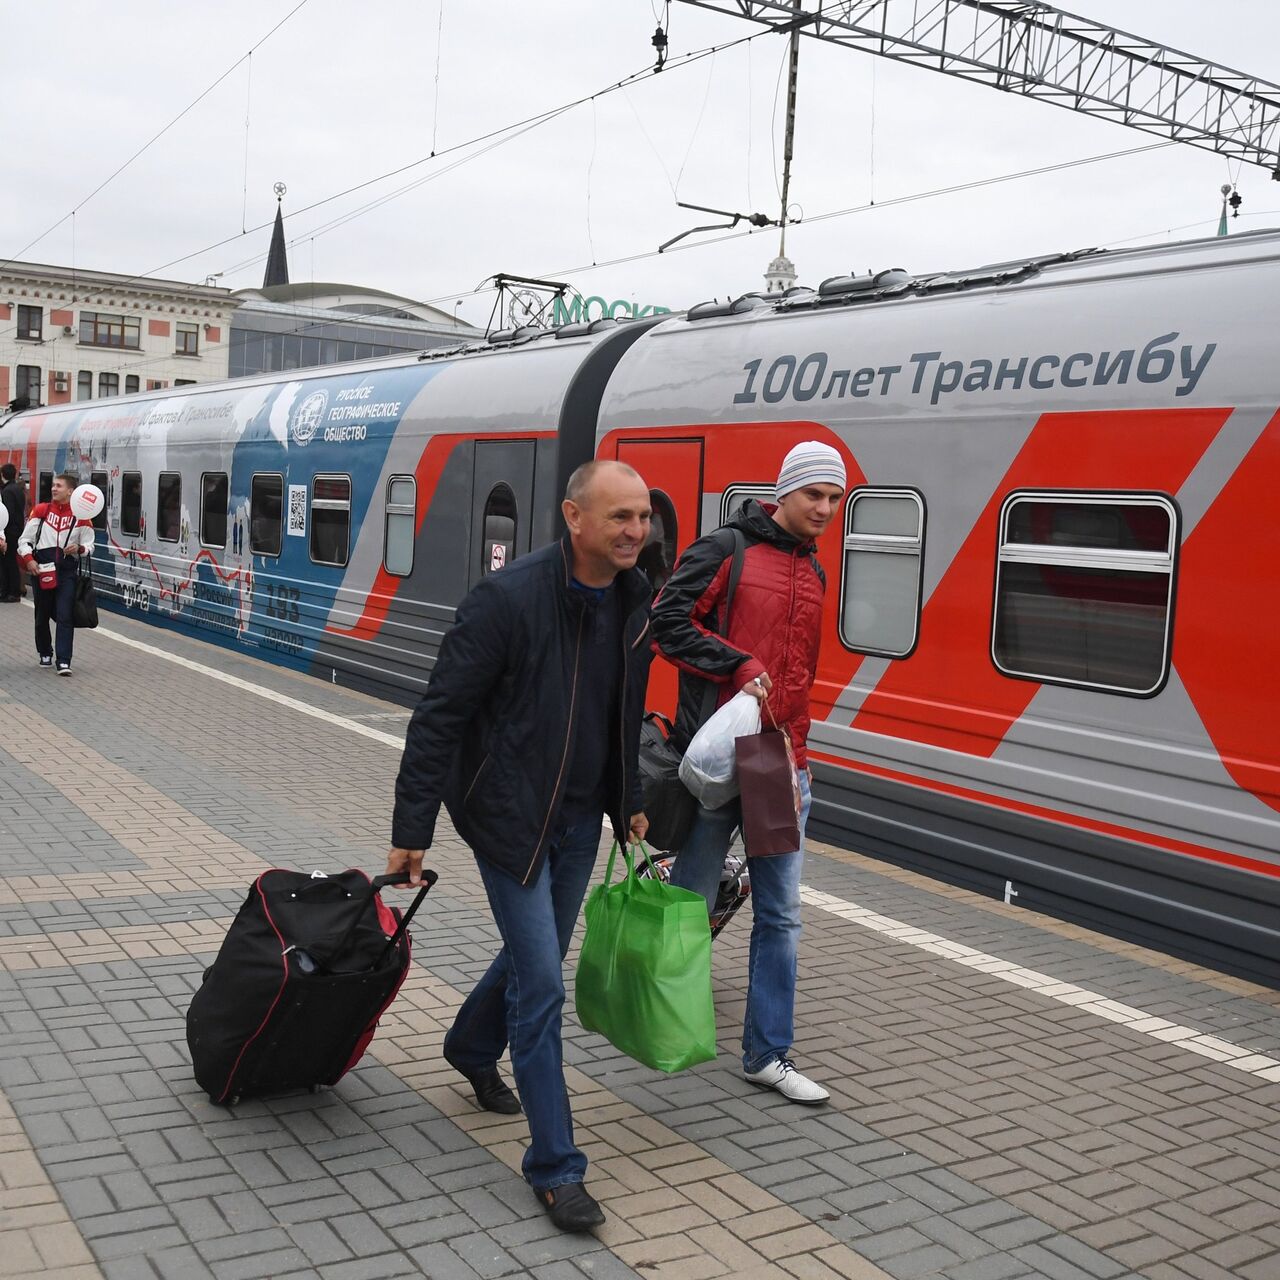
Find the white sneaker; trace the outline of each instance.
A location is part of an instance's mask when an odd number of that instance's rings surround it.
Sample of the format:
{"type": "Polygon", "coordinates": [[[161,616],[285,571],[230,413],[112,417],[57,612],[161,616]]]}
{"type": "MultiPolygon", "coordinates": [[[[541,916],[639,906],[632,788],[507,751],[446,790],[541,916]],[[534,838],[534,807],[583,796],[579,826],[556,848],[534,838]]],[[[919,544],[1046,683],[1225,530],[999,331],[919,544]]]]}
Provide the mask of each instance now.
{"type": "Polygon", "coordinates": [[[814,1106],[826,1101],[831,1097],[828,1091],[796,1070],[791,1060],[781,1056],[757,1072],[745,1072],[744,1077],[747,1081],[761,1087],[773,1088],[792,1101],[814,1106]]]}

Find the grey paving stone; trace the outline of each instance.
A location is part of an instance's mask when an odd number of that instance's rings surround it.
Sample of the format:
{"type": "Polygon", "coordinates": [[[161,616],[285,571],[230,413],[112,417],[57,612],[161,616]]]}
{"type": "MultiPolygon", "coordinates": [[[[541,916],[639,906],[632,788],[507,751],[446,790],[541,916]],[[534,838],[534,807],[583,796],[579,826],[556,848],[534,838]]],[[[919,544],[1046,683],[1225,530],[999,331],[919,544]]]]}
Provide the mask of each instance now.
{"type": "MultiPolygon", "coordinates": [[[[1230,1072],[1092,1017],[807,909],[797,1038],[816,1075],[826,1054],[838,1055],[837,1105],[804,1113],[772,1095],[747,1094],[736,1069],[747,932],[731,929],[717,942],[715,970],[723,1054],[719,1061],[666,1080],[569,1024],[565,1056],[595,1080],[853,1243],[894,1243],[882,1265],[899,1279],[955,1255],[937,1274],[951,1280],[1046,1278],[1040,1267],[1077,1268],[1097,1280],[1120,1280],[1137,1255],[1089,1243],[1084,1234],[1124,1215],[1147,1230],[1171,1270],[1199,1280],[1222,1262],[1235,1280],[1267,1280],[1280,1194],[1275,1127],[1280,1088],[1242,1088],[1230,1072]],[[1093,1168],[1118,1171],[1114,1189],[1088,1184],[1093,1168]],[[1200,1197],[1245,1188],[1243,1197],[1211,1204],[1200,1197]]],[[[595,1242],[566,1247],[516,1176],[379,1064],[365,1064],[336,1092],[218,1111],[192,1085],[181,1019],[203,962],[185,957],[0,975],[0,1082],[77,1219],[119,1218],[134,1254],[103,1261],[150,1280],[198,1252],[125,1215],[150,1206],[171,1210],[173,1225],[207,1240],[261,1231],[258,1254],[218,1259],[216,1276],[347,1277],[420,1274],[400,1246],[405,1231],[447,1222],[442,1235],[415,1241],[484,1274],[462,1242],[493,1248],[539,1278],[637,1275],[595,1242]],[[298,1230],[322,1254],[336,1218],[363,1224],[370,1255],[322,1263],[299,1250],[267,1247],[298,1230]],[[235,1230],[214,1202],[243,1207],[235,1230]]],[[[129,767],[211,826],[263,855],[304,863],[322,840],[353,865],[381,856],[391,753],[350,760],[341,802],[307,786],[310,767],[277,750],[272,771],[219,749],[217,731],[196,739],[155,711],[180,688],[147,687],[127,664],[75,693],[79,731],[93,749],[118,755],[122,732],[130,734],[129,767]]],[[[814,886],[1170,1018],[1280,1052],[1280,1019],[1275,1001],[1239,994],[1044,930],[1032,919],[979,910],[864,866],[812,856],[805,873],[814,886]]],[[[453,892],[429,899],[417,954],[438,980],[465,987],[487,964],[497,944],[469,859],[449,835],[437,851],[453,892]]],[[[243,888],[0,907],[0,937],[228,916],[244,896],[243,888]]],[[[96,823],[55,792],[67,812],[58,834],[40,830],[38,805],[23,818],[0,797],[0,849],[17,814],[24,857],[43,870],[95,843],[96,823]]],[[[341,711],[370,704],[228,654],[238,670],[341,711]]],[[[32,682],[4,692],[40,716],[50,695],[32,682]]],[[[177,635],[172,643],[200,656],[204,648],[177,635]]]]}
{"type": "Polygon", "coordinates": [[[327,1221],[318,1220],[293,1225],[288,1228],[288,1235],[312,1263],[317,1265],[348,1260],[358,1255],[338,1234],[327,1221]]]}
{"type": "Polygon", "coordinates": [[[409,1251],[409,1255],[420,1269],[420,1273],[435,1280],[478,1280],[481,1274],[460,1257],[445,1243],[435,1243],[419,1246],[409,1251]]]}
{"type": "Polygon", "coordinates": [[[466,1235],[475,1229],[473,1221],[463,1213],[454,1211],[434,1217],[417,1218],[387,1226],[387,1233],[399,1247],[410,1251],[419,1246],[437,1243],[466,1235]]]}
{"type": "Polygon", "coordinates": [[[322,1267],[318,1273],[322,1280],[397,1280],[401,1277],[420,1276],[429,1274],[422,1271],[414,1260],[402,1253],[396,1253],[329,1264],[322,1267]]]}

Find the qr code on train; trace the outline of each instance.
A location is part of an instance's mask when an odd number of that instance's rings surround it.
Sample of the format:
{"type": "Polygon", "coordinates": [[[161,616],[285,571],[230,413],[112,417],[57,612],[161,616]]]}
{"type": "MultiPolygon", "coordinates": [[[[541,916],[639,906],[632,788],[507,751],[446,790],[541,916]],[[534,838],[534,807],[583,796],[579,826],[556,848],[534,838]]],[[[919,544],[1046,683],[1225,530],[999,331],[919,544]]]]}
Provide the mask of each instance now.
{"type": "Polygon", "coordinates": [[[305,536],[306,520],[306,486],[298,486],[290,485],[288,497],[287,530],[290,535],[299,536],[305,536]]]}

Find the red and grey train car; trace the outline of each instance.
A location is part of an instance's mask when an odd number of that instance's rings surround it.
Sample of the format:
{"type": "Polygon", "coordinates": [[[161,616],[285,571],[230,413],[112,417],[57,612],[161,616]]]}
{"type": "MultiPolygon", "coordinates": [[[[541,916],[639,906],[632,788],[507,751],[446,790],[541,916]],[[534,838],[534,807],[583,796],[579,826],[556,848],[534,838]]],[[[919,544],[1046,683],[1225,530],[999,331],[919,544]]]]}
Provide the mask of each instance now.
{"type": "MultiPolygon", "coordinates": [[[[1062,255],[957,273],[837,278],[775,299],[750,296],[654,321],[507,333],[477,347],[31,411],[0,429],[0,451],[41,483],[66,465],[96,479],[109,497],[94,563],[103,594],[125,609],[343,681],[420,692],[457,601],[481,576],[553,537],[566,474],[590,455],[628,460],[649,480],[658,517],[644,563],[659,581],[679,551],[750,495],[768,496],[782,456],[799,438],[825,439],[844,454],[850,490],[819,552],[828,576],[826,631],[814,699],[815,835],[1280,985],[1280,534],[1272,507],[1280,478],[1280,233],[1257,234],[1123,252],[1062,255]]],[[[656,663],[650,703],[671,697],[673,675],[656,663]]]]}

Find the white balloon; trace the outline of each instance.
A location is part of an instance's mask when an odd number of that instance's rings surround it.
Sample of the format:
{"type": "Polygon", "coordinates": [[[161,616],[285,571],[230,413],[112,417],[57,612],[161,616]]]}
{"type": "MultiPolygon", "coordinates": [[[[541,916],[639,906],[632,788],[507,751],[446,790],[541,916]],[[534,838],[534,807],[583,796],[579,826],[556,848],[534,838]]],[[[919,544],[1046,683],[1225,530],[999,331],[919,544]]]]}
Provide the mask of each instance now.
{"type": "Polygon", "coordinates": [[[0,534],[4,531],[7,526],[9,515],[8,509],[2,504],[0,504],[0,534]]]}
{"type": "Polygon", "coordinates": [[[81,484],[72,492],[69,502],[72,512],[78,519],[93,519],[102,511],[105,501],[104,496],[100,488],[92,484],[81,484]]]}

